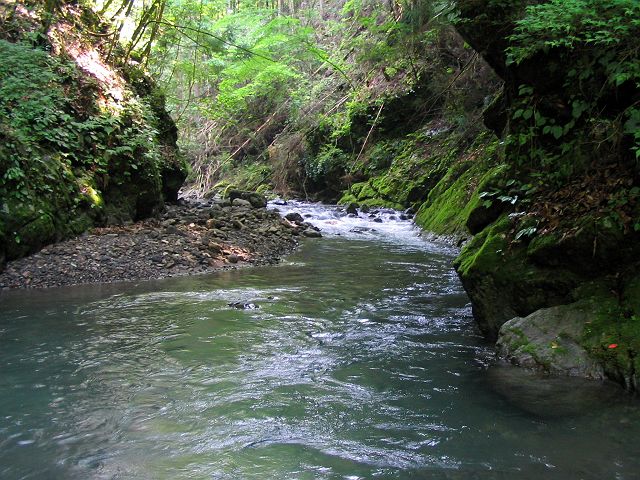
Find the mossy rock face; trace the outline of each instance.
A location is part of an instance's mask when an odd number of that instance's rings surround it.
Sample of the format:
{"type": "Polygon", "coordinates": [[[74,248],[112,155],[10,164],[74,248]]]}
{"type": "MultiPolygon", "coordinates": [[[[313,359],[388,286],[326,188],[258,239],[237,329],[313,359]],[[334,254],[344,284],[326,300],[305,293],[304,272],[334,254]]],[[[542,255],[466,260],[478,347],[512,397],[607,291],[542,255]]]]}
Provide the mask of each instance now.
{"type": "Polygon", "coordinates": [[[340,205],[345,205],[351,203],[356,203],[357,201],[357,197],[351,193],[347,192],[339,199],[337,203],[340,205]]]}
{"type": "Polygon", "coordinates": [[[344,205],[351,203],[355,203],[372,207],[379,207],[390,208],[398,210],[403,209],[405,205],[398,199],[396,188],[399,188],[397,184],[390,183],[390,179],[384,176],[371,179],[367,182],[362,182],[352,185],[350,189],[345,192],[337,203],[344,205]]]}
{"type": "Polygon", "coordinates": [[[633,276],[626,284],[623,291],[622,296],[624,304],[629,310],[631,314],[640,317],[640,275],[633,276]]]}
{"type": "Polygon", "coordinates": [[[349,190],[349,193],[356,198],[359,196],[362,190],[369,183],[365,182],[359,182],[361,183],[356,183],[351,186],[349,190]]]}
{"type": "Polygon", "coordinates": [[[29,254],[39,250],[43,246],[56,241],[56,229],[51,214],[44,213],[37,216],[23,225],[16,229],[7,244],[7,254],[8,258],[18,258],[29,254]]]}
{"type": "Polygon", "coordinates": [[[382,199],[378,198],[370,198],[372,199],[359,200],[355,202],[361,206],[374,207],[388,208],[396,210],[400,210],[404,207],[402,204],[382,199]]]}
{"type": "Polygon", "coordinates": [[[450,235],[463,234],[465,230],[465,223],[470,211],[478,202],[477,193],[469,186],[475,172],[467,170],[454,180],[455,177],[448,174],[432,189],[426,201],[420,207],[416,216],[416,223],[424,229],[440,235],[450,235]]]}
{"type": "Polygon", "coordinates": [[[497,188],[500,181],[508,169],[507,164],[501,164],[489,169],[482,177],[473,196],[473,202],[469,204],[465,210],[467,211],[465,225],[471,234],[475,235],[481,231],[499,218],[503,213],[511,208],[509,204],[495,200],[486,201],[480,198],[483,193],[497,188]]]}
{"type": "Polygon", "coordinates": [[[27,10],[13,12],[25,25],[24,33],[54,26],[60,34],[50,38],[52,49],[45,51],[20,38],[20,29],[15,32],[14,43],[0,39],[0,83],[4,87],[0,100],[0,124],[7,127],[0,134],[0,189],[0,218],[3,234],[0,251],[7,261],[35,252],[45,245],[78,234],[108,218],[114,223],[139,219],[156,213],[164,206],[164,200],[175,200],[186,173],[184,160],[178,154],[175,125],[164,108],[164,100],[141,68],[131,65],[120,70],[103,57],[102,38],[84,36],[83,22],[90,22],[89,30],[94,31],[100,20],[89,7],[79,4],[70,9],[64,4],[52,15],[43,15],[44,2],[35,2],[32,14],[25,17],[27,10]],[[122,88],[117,102],[111,94],[113,86],[82,68],[65,52],[69,42],[65,32],[73,32],[73,41],[79,41],[96,62],[119,78],[122,88]],[[48,25],[37,24],[44,17],[48,25]]]}
{"type": "Polygon", "coordinates": [[[5,228],[4,223],[0,219],[0,273],[4,270],[6,263],[6,259],[7,237],[5,233],[5,228]]]}
{"type": "Polygon", "coordinates": [[[500,327],[513,317],[526,316],[541,308],[567,303],[571,298],[571,293],[580,281],[580,277],[565,269],[540,268],[527,261],[526,249],[510,244],[507,233],[511,226],[509,217],[505,215],[493,225],[482,232],[464,247],[454,264],[465,289],[472,301],[474,316],[482,331],[491,338],[496,338],[500,327]]]}
{"type": "Polygon", "coordinates": [[[605,218],[597,220],[586,218],[571,231],[562,233],[550,233],[533,238],[528,246],[527,253],[530,260],[535,264],[542,267],[562,267],[585,277],[589,279],[616,271],[625,266],[630,259],[638,258],[640,251],[639,239],[636,233],[625,233],[621,227],[605,218]]]}
{"type": "Polygon", "coordinates": [[[575,295],[583,298],[579,300],[588,304],[593,314],[585,329],[582,339],[582,346],[588,351],[590,356],[600,363],[607,377],[619,383],[631,391],[639,391],[640,359],[637,354],[640,350],[640,316],[634,309],[637,305],[637,300],[634,296],[637,292],[639,274],[622,286],[622,295],[617,294],[615,289],[619,282],[615,277],[596,280],[577,289],[575,295]]]}

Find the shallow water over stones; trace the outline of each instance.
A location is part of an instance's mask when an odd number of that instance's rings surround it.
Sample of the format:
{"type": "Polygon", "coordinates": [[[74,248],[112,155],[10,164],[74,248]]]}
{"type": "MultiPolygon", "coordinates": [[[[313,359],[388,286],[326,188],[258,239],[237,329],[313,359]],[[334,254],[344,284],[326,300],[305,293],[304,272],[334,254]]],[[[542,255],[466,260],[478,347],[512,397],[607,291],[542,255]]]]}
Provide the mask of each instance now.
{"type": "Polygon", "coordinates": [[[494,352],[475,330],[467,299],[450,265],[454,253],[449,247],[424,241],[411,224],[392,212],[379,212],[377,217],[348,217],[335,208],[294,205],[280,206],[284,213],[295,210],[323,229],[323,239],[311,239],[282,265],[151,282],[1,293],[0,300],[0,478],[125,479],[540,479],[635,479],[640,468],[637,439],[640,434],[640,414],[636,402],[616,389],[598,384],[546,379],[504,367],[491,367],[494,352]]]}

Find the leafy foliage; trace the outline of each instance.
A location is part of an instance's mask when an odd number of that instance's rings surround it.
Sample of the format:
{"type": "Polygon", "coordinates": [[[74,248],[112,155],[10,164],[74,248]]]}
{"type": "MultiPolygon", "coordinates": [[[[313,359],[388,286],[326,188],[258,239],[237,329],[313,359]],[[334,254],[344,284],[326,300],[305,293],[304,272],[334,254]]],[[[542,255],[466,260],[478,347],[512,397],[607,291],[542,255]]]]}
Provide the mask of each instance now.
{"type": "Polygon", "coordinates": [[[561,176],[570,173],[572,169],[562,172],[563,165],[557,165],[560,158],[571,158],[570,153],[582,148],[576,142],[579,137],[604,137],[602,141],[595,140],[596,145],[601,146],[607,143],[619,143],[622,136],[627,135],[633,139],[632,150],[640,160],[640,110],[636,102],[621,98],[640,88],[640,5],[632,0],[617,0],[606,2],[591,0],[576,0],[564,1],[554,0],[547,3],[528,7],[526,16],[519,21],[507,52],[509,64],[519,65],[543,55],[554,55],[554,60],[571,66],[561,87],[565,91],[567,115],[555,115],[542,105],[531,87],[522,84],[519,91],[520,107],[515,110],[512,119],[528,126],[520,129],[516,139],[518,145],[530,145],[529,158],[539,165],[555,163],[561,176]],[[603,135],[597,132],[603,130],[610,132],[603,135]],[[555,143],[559,148],[548,148],[555,143]]]}
{"type": "MultiPolygon", "coordinates": [[[[149,83],[142,98],[132,87],[118,87],[117,98],[111,96],[108,83],[80,68],[73,55],[63,56],[62,39],[43,30],[38,38],[46,38],[48,43],[42,48],[32,42],[41,16],[47,21],[43,27],[63,30],[57,22],[80,21],[82,9],[66,12],[69,16],[62,20],[44,12],[36,1],[30,14],[13,21],[11,34],[18,42],[0,39],[0,231],[0,254],[10,259],[20,257],[48,243],[89,228],[92,224],[106,221],[120,208],[124,220],[162,203],[163,188],[161,177],[165,167],[173,168],[175,157],[169,142],[161,137],[156,128],[164,125],[159,116],[158,97],[149,94],[149,83]]],[[[88,42],[80,44],[78,53],[95,60],[100,54],[95,46],[88,42]]],[[[144,82],[143,75],[137,73],[136,81],[144,82]]],[[[131,79],[138,70],[130,66],[131,79]]]]}
{"type": "Polygon", "coordinates": [[[0,189],[7,195],[24,201],[32,190],[35,195],[50,193],[59,177],[53,176],[52,169],[62,178],[71,175],[78,168],[91,171],[94,176],[106,175],[116,166],[127,176],[133,170],[141,170],[151,178],[158,178],[161,158],[158,144],[155,140],[156,131],[149,127],[154,119],[149,106],[133,96],[116,111],[91,112],[84,111],[74,93],[65,89],[63,85],[79,81],[79,75],[74,65],[52,57],[46,52],[21,44],[13,44],[0,40],[0,124],[5,137],[4,147],[9,151],[1,159],[6,163],[5,174],[0,180],[0,189]],[[56,152],[56,160],[51,159],[49,152],[56,152]]]}

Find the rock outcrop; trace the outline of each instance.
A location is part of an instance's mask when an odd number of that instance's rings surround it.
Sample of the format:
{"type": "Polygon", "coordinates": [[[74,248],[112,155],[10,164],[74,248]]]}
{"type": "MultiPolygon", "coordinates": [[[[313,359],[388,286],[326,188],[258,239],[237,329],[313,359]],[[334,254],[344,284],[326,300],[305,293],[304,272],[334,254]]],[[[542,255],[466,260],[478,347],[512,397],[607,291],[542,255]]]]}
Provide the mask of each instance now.
{"type": "Polygon", "coordinates": [[[630,390],[637,390],[639,365],[636,352],[640,351],[640,311],[637,299],[637,280],[640,271],[638,177],[628,132],[616,129],[616,123],[640,96],[640,90],[623,79],[610,83],[604,60],[585,73],[579,89],[569,80],[590,61],[596,47],[573,52],[570,47],[561,45],[516,61],[508,61],[508,49],[514,45],[517,21],[524,17],[527,6],[549,3],[537,1],[497,2],[493,0],[467,0],[459,2],[461,20],[456,29],[504,81],[503,91],[485,111],[485,124],[506,141],[504,156],[511,162],[495,195],[483,208],[487,211],[472,210],[466,223],[476,236],[465,247],[454,265],[472,301],[474,314],[483,332],[497,341],[500,352],[512,363],[553,373],[615,380],[630,390]],[[542,183],[532,189],[531,170],[559,186],[555,190],[542,183]],[[497,197],[513,201],[513,206],[491,212],[497,197]],[[619,138],[621,143],[608,143],[607,136],[619,138]],[[521,192],[504,185],[509,184],[522,186],[521,192]],[[539,130],[531,133],[532,121],[539,130]],[[524,115],[531,104],[535,110],[524,115]],[[595,123],[604,130],[596,132],[595,123]]]}
{"type": "Polygon", "coordinates": [[[74,3],[65,3],[53,12],[48,11],[47,2],[0,6],[3,29],[0,35],[0,209],[0,270],[6,261],[30,254],[48,244],[83,232],[92,226],[130,222],[151,216],[161,211],[165,202],[176,201],[178,190],[186,176],[185,164],[176,147],[177,129],[164,107],[164,99],[138,64],[121,60],[122,56],[101,33],[110,29],[90,8],[74,3]]]}

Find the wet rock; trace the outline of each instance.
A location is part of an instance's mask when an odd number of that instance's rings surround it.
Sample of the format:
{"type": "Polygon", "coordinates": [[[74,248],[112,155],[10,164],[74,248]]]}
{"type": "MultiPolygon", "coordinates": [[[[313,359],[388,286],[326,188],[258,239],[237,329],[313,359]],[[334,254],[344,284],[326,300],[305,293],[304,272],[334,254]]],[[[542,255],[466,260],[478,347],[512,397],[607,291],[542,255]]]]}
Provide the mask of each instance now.
{"type": "Polygon", "coordinates": [[[502,325],[496,346],[500,355],[512,364],[544,371],[547,373],[603,380],[605,376],[602,367],[592,359],[581,345],[585,329],[593,315],[587,304],[563,305],[539,310],[524,318],[516,317],[502,325]]]}
{"type": "Polygon", "coordinates": [[[231,302],[233,303],[228,303],[228,306],[238,309],[245,310],[252,310],[257,309],[260,307],[256,304],[252,303],[236,302],[231,302]]]}
{"type": "Polygon", "coordinates": [[[321,233],[312,228],[308,228],[302,232],[302,235],[309,238],[318,238],[322,237],[321,233]]]}
{"type": "Polygon", "coordinates": [[[358,206],[360,206],[356,203],[352,202],[346,206],[345,211],[349,214],[357,215],[358,211],[358,206]]]}
{"type": "Polygon", "coordinates": [[[528,413],[544,419],[553,420],[588,414],[602,408],[603,405],[622,405],[628,401],[623,394],[622,389],[609,382],[597,382],[581,378],[562,377],[547,375],[538,371],[520,368],[504,364],[498,364],[491,367],[487,373],[487,381],[491,388],[511,404],[528,413]]]}
{"type": "Polygon", "coordinates": [[[372,220],[376,223],[383,223],[383,222],[382,218],[378,217],[377,217],[372,220]]]}
{"type": "Polygon", "coordinates": [[[237,198],[233,200],[232,201],[232,206],[237,207],[252,207],[251,203],[247,200],[245,200],[241,198],[237,198]]]}
{"type": "Polygon", "coordinates": [[[300,223],[304,223],[304,219],[301,214],[300,214],[296,212],[291,212],[287,214],[286,214],[284,218],[292,222],[300,223]]]}

